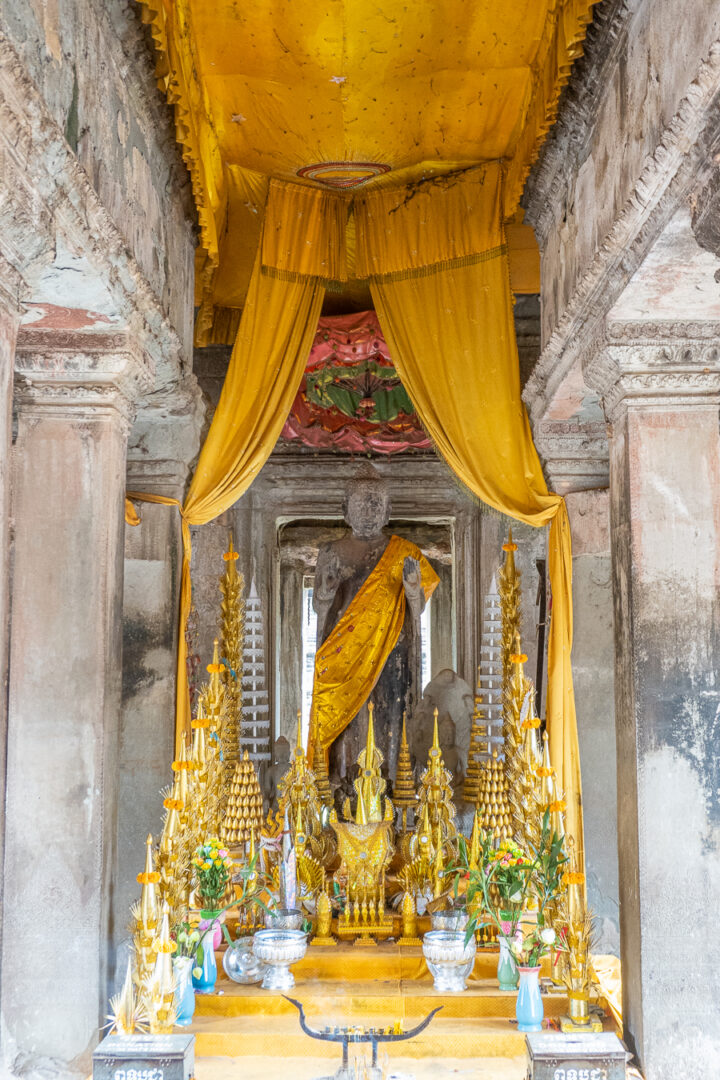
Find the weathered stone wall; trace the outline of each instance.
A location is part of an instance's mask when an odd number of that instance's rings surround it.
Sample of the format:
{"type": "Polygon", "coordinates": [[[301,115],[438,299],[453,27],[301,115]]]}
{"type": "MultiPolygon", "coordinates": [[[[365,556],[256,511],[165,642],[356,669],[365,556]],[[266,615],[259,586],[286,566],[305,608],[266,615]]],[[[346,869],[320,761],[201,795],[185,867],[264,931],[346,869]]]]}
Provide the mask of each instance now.
{"type": "Polygon", "coordinates": [[[679,5],[671,0],[607,0],[597,10],[597,32],[590,34],[586,57],[578,63],[574,80],[566,95],[571,100],[548,141],[528,186],[527,199],[531,223],[536,226],[541,245],[542,335],[544,344],[566,310],[568,301],[631,196],[650,155],[654,154],[663,132],[672,119],[713,42],[720,38],[720,10],[714,0],[697,0],[679,5]],[[670,62],[672,57],[682,58],[682,62],[670,62]]]}
{"type": "MultiPolygon", "coordinates": [[[[175,142],[172,115],[154,81],[152,52],[139,17],[139,5],[126,1],[76,0],[72,3],[44,3],[39,0],[5,0],[0,9],[0,30],[8,36],[67,141],[181,339],[186,355],[191,356],[194,240],[192,235],[194,215],[188,175],[175,142]]],[[[85,299],[78,294],[76,307],[93,309],[92,292],[85,299]]]]}

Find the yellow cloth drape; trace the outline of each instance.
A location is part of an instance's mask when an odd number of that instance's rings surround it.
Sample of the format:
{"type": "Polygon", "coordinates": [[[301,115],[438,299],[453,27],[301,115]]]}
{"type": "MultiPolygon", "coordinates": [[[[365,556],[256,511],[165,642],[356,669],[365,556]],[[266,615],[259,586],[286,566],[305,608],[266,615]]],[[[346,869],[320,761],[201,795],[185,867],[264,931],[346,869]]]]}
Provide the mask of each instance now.
{"type": "Polygon", "coordinates": [[[261,470],[276,443],[300,383],[320,315],[324,288],[314,276],[282,281],[263,272],[258,254],[247,299],[218,405],[182,510],[184,551],[181,592],[176,737],[190,731],[185,632],[191,605],[190,550],[190,526],[203,524],[220,515],[236,502],[261,470]]]}
{"type": "MultiPolygon", "coordinates": [[[[470,248],[480,246],[477,219],[472,223],[474,234],[464,256],[453,258],[459,247],[456,235],[445,249],[447,258],[434,267],[399,268],[412,250],[431,250],[442,257],[443,204],[457,202],[457,190],[427,185],[424,208],[397,199],[394,213],[383,207],[384,231],[374,230],[375,266],[392,266],[392,274],[371,277],[371,289],[377,312],[397,370],[426,431],[452,469],[475,495],[504,513],[535,526],[550,524],[549,573],[552,590],[552,614],[549,638],[547,720],[551,754],[567,803],[567,828],[579,847],[583,844],[579,753],[570,657],[572,644],[571,541],[564,499],[547,491],[522,399],[506,257],[501,227],[502,171],[497,163],[465,182],[478,185],[476,204],[485,224],[485,251],[470,257],[470,248]]],[[[376,201],[388,195],[371,196],[356,212],[358,233],[376,201]]]]}
{"type": "Polygon", "coordinates": [[[410,557],[420,560],[421,580],[427,602],[438,584],[439,578],[417,546],[400,537],[392,536],[377,564],[365,580],[340,620],[316,654],[310,729],[309,750],[311,754],[316,730],[323,749],[327,748],[349,724],[369,697],[401,632],[405,615],[406,603],[403,579],[404,559],[410,557]]]}

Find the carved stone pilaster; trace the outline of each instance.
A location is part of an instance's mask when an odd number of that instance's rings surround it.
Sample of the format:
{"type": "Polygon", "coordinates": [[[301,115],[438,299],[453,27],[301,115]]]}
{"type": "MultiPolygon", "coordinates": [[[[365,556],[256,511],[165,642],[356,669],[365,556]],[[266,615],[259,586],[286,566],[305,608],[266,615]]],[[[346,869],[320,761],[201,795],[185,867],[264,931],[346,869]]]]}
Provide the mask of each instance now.
{"type": "Polygon", "coordinates": [[[573,420],[543,421],[534,432],[535,445],[543,461],[547,481],[552,490],[561,494],[576,491],[604,488],[608,486],[609,456],[606,424],[602,421],[583,423],[573,420]]]}
{"type": "Polygon", "coordinates": [[[137,401],[151,386],[153,372],[142,349],[136,341],[124,334],[85,334],[25,330],[19,333],[15,363],[15,397],[26,416],[36,411],[52,411],[57,415],[74,415],[86,408],[96,414],[113,410],[122,420],[124,434],[128,433],[133,420],[137,401]]]}
{"type": "Polygon", "coordinates": [[[665,403],[680,407],[694,405],[702,401],[708,404],[720,403],[720,321],[698,323],[687,322],[609,323],[606,329],[606,339],[590,354],[583,367],[584,380],[601,397],[607,418],[611,421],[627,406],[644,407],[665,403]]]}

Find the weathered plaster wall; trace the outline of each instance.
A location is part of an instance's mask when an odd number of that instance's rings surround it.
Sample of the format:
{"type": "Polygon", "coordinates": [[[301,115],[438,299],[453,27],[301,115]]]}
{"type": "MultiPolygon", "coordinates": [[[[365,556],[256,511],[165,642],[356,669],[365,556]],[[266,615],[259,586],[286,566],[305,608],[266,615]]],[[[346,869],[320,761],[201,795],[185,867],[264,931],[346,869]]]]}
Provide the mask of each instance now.
{"type": "MultiPolygon", "coordinates": [[[[154,82],[152,52],[139,17],[139,5],[123,0],[107,4],[97,0],[76,0],[72,3],[45,3],[40,0],[5,0],[0,9],[0,29],[17,49],[48,108],[77,158],[182,340],[186,356],[191,356],[194,240],[192,231],[194,216],[188,175],[176,146],[171,113],[154,82]]],[[[78,296],[77,307],[94,308],[90,292],[86,303],[78,296]]]]}
{"type": "Polygon", "coordinates": [[[542,339],[545,343],[562,315],[575,288],[629,198],[648,159],[671,120],[714,41],[720,38],[720,10],[714,0],[697,0],[679,5],[671,0],[615,0],[600,7],[598,14],[603,18],[603,7],[614,9],[592,46],[596,84],[586,77],[588,65],[578,64],[579,94],[589,102],[585,127],[562,119],[551,136],[527,189],[531,201],[537,178],[551,166],[555,176],[550,200],[538,193],[543,205],[531,206],[531,221],[540,220],[540,233],[548,236],[541,244],[542,339]],[[669,63],[671,56],[683,61],[669,63]]]}

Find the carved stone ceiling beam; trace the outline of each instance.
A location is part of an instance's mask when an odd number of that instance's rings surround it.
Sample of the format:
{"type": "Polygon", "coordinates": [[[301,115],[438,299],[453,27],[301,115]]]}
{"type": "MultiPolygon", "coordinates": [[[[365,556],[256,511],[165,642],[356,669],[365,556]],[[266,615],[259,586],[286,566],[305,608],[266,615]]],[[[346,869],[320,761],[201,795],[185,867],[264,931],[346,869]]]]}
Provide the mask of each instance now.
{"type": "MultiPolygon", "coordinates": [[[[720,149],[720,42],[716,42],[703,62],[679,107],[645,166],[622,210],[607,233],[586,273],[580,278],[562,316],[545,344],[538,363],[527,384],[523,395],[534,426],[551,417],[555,399],[566,396],[565,384],[576,387],[578,411],[582,406],[582,372],[585,359],[601,348],[604,338],[604,321],[651,249],[681,207],[689,203],[692,192],[712,175],[720,149]]],[[[547,203],[553,204],[552,190],[539,188],[535,183],[533,199],[540,193],[547,203]]]]}

